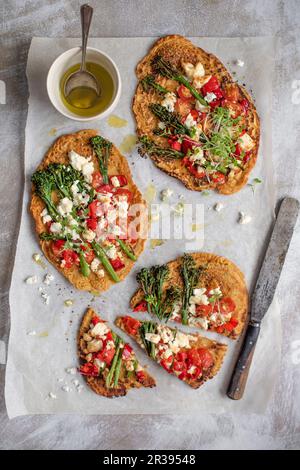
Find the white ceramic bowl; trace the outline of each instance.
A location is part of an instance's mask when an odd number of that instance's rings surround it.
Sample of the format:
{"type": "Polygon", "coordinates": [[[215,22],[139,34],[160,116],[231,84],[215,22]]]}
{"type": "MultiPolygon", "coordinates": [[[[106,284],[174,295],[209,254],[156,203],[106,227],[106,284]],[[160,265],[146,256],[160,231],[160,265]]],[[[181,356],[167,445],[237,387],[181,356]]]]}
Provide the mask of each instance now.
{"type": "Polygon", "coordinates": [[[79,121],[89,121],[97,119],[103,119],[113,111],[119,100],[121,92],[121,78],[117,67],[113,60],[105,53],[97,49],[88,47],[86,55],[86,60],[92,62],[97,63],[103,67],[108,71],[112,78],[114,86],[114,93],[110,105],[103,111],[91,117],[79,116],[68,109],[63,102],[60,95],[60,81],[65,72],[72,66],[81,62],[81,47],[75,47],[63,53],[54,61],[49,70],[47,78],[47,90],[49,98],[54,107],[63,115],[71,119],[79,121]]]}

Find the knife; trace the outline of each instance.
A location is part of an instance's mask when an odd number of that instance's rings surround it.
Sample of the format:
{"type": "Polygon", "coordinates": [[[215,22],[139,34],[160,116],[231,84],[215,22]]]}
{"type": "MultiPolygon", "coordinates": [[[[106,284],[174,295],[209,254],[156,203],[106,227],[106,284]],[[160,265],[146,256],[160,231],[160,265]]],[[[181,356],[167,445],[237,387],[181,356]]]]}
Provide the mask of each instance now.
{"type": "Polygon", "coordinates": [[[261,322],[269,307],[273,299],[293,233],[299,210],[299,201],[293,198],[287,197],[282,201],[265,256],[256,283],[251,299],[251,310],[250,319],[239,355],[234,369],[231,378],[227,392],[227,396],[234,400],[238,400],[242,398],[245,388],[256,344],[260,331],[261,322]]]}

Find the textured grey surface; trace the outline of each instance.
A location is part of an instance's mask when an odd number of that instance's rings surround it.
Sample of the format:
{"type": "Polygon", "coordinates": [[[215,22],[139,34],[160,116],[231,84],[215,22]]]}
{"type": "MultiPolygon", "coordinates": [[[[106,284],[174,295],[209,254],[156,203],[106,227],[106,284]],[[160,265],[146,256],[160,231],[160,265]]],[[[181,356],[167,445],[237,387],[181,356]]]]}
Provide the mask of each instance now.
{"type": "MultiPolygon", "coordinates": [[[[252,449],[300,448],[300,353],[296,354],[300,343],[299,310],[300,299],[299,266],[300,232],[298,223],[278,290],[282,313],[284,342],[281,369],[272,400],[264,416],[234,414],[187,416],[60,417],[50,416],[24,417],[8,421],[3,397],[4,381],[4,367],[0,365],[0,448],[35,449],[111,449],[150,448],[189,449],[248,448],[252,449]]],[[[241,1],[224,0],[190,1],[177,0],[103,1],[90,1],[96,9],[91,33],[95,36],[153,36],[177,33],[189,36],[278,36],[278,44],[274,85],[273,128],[273,157],[279,198],[285,195],[300,197],[299,159],[298,154],[300,127],[300,99],[294,86],[300,86],[300,0],[277,1],[273,0],[241,1]]],[[[0,173],[2,177],[0,189],[0,296],[0,337],[6,340],[9,328],[8,292],[19,219],[23,179],[23,152],[28,93],[25,72],[27,54],[32,36],[79,36],[78,8],[81,2],[74,0],[38,1],[9,0],[0,4],[1,26],[0,63],[0,80],[5,81],[7,90],[6,105],[0,104],[0,134],[1,140],[0,173]]]]}

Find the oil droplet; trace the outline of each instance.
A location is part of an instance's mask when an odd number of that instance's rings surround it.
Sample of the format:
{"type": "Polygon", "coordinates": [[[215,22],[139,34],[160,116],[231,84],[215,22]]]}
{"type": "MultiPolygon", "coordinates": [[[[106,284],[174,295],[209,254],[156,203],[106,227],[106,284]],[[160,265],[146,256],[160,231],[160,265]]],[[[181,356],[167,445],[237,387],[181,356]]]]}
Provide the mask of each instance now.
{"type": "Polygon", "coordinates": [[[145,192],[144,197],[148,204],[149,204],[155,199],[156,195],[156,187],[152,184],[150,183],[147,187],[145,192]]]}
{"type": "Polygon", "coordinates": [[[73,305],[74,303],[74,301],[72,299],[68,299],[64,301],[64,305],[67,307],[69,307],[73,305]]]}
{"type": "Polygon", "coordinates": [[[44,337],[48,337],[49,333],[47,331],[43,331],[43,332],[37,334],[37,336],[43,338],[44,337]]]}
{"type": "Polygon", "coordinates": [[[226,247],[228,247],[232,245],[234,243],[230,240],[225,240],[221,242],[220,241],[220,245],[226,247]]]}
{"type": "Polygon", "coordinates": [[[153,239],[151,240],[150,241],[150,247],[152,250],[164,244],[165,241],[160,239],[153,239]]]}
{"type": "Polygon", "coordinates": [[[200,230],[201,228],[201,224],[197,224],[193,223],[192,225],[191,223],[192,232],[196,232],[200,230]]]}
{"type": "Polygon", "coordinates": [[[57,129],[55,128],[51,128],[49,132],[48,133],[49,136],[55,136],[57,132],[57,129]]]}
{"type": "Polygon", "coordinates": [[[42,261],[41,256],[39,253],[34,253],[32,256],[33,261],[44,269],[46,268],[46,264],[42,261]]]}
{"type": "Polygon", "coordinates": [[[94,296],[96,296],[96,297],[100,295],[100,292],[95,290],[93,290],[89,292],[94,296]]]}
{"type": "Polygon", "coordinates": [[[107,119],[107,121],[108,125],[115,128],[119,128],[127,126],[128,122],[127,120],[121,118],[116,115],[110,115],[107,119]]]}
{"type": "Polygon", "coordinates": [[[128,134],[128,135],[124,137],[119,147],[121,152],[128,153],[132,152],[137,142],[137,138],[136,135],[130,134],[128,134]]]}

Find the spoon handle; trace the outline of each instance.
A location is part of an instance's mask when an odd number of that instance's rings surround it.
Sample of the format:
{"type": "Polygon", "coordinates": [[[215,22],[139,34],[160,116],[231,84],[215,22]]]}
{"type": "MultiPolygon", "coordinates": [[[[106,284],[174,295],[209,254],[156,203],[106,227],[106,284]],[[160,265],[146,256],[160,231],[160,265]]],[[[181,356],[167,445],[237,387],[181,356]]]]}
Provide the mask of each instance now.
{"type": "Polygon", "coordinates": [[[85,4],[81,6],[80,10],[81,14],[82,36],[82,54],[81,71],[86,71],[86,65],[85,61],[86,57],[86,50],[89,32],[91,22],[93,13],[93,8],[88,5],[89,4],[85,4]]]}

